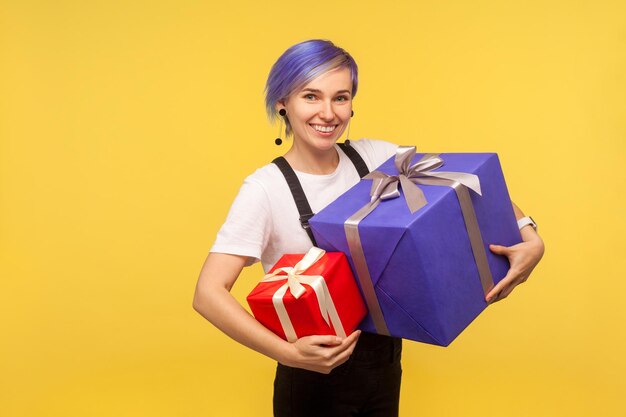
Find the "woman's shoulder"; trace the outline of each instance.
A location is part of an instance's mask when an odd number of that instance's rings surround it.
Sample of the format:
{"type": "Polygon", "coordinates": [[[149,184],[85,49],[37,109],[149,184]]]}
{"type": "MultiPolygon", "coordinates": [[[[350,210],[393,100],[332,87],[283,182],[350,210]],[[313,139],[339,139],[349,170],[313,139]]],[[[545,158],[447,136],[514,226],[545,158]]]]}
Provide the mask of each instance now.
{"type": "Polygon", "coordinates": [[[272,202],[277,196],[284,192],[281,188],[281,174],[278,168],[273,164],[267,164],[257,169],[245,177],[233,202],[230,210],[236,212],[243,216],[257,216],[259,210],[268,213],[271,211],[272,202]]]}
{"type": "Polygon", "coordinates": [[[264,181],[271,180],[272,175],[273,171],[273,166],[276,164],[270,163],[257,168],[246,177],[246,181],[249,179],[259,181],[264,181]]]}
{"type": "Polygon", "coordinates": [[[395,154],[397,149],[398,145],[384,140],[367,138],[363,138],[356,140],[351,140],[350,145],[365,159],[369,166],[370,170],[375,169],[395,154]]]}
{"type": "Polygon", "coordinates": [[[283,191],[282,189],[286,187],[286,183],[282,174],[277,165],[273,163],[269,163],[255,170],[244,179],[242,188],[249,192],[255,193],[258,195],[263,194],[267,197],[274,195],[278,192],[283,191]]]}

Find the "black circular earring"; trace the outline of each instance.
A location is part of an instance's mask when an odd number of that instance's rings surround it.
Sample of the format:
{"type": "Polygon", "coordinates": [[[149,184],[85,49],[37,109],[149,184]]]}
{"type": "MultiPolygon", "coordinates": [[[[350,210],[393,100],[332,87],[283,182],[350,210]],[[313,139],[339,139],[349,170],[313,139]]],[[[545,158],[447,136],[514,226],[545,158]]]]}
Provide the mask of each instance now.
{"type": "MultiPolygon", "coordinates": [[[[350,125],[350,120],[347,127],[346,138],[344,142],[347,145],[351,144],[350,143],[349,135],[350,125]]],[[[354,112],[352,109],[351,114],[350,118],[354,116],[354,112]]]]}
{"type": "Polygon", "coordinates": [[[283,107],[283,109],[280,109],[279,112],[278,112],[281,117],[280,119],[280,123],[279,127],[278,136],[275,140],[275,144],[277,145],[281,145],[282,143],[282,139],[280,138],[282,131],[282,126],[283,120],[286,115],[286,111],[283,107]]]}

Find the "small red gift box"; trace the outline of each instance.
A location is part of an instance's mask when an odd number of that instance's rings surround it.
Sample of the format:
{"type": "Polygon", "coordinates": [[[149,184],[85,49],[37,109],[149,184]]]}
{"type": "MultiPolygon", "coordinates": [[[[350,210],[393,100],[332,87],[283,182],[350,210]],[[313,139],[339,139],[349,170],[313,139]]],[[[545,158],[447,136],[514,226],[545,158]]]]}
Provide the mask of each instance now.
{"type": "Polygon", "coordinates": [[[248,296],[247,301],[256,319],[266,327],[282,338],[291,342],[302,336],[313,335],[336,335],[344,337],[354,331],[367,312],[366,308],[345,255],[340,252],[326,252],[314,246],[306,255],[298,254],[283,255],[270,271],[248,296]]]}

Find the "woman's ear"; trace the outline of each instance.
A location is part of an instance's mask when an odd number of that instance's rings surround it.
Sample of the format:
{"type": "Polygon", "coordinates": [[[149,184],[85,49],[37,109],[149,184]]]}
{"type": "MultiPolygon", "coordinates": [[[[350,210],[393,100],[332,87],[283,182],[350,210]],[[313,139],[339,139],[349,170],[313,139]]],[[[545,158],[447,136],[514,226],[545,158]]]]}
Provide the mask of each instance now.
{"type": "Polygon", "coordinates": [[[280,112],[281,109],[285,109],[286,105],[286,100],[282,99],[284,100],[281,100],[277,101],[275,105],[275,109],[277,113],[280,112]]]}

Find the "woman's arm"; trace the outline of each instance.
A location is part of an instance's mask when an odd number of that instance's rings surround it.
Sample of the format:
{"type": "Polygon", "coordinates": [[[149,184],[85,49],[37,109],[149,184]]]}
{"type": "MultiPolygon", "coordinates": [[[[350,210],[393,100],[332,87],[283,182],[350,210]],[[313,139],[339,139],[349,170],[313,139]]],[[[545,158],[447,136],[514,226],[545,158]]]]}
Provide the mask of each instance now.
{"type": "Polygon", "coordinates": [[[217,253],[210,253],[203,266],[196,287],[193,303],[193,308],[219,329],[238,342],[283,364],[328,374],[332,369],[348,360],[355,346],[360,332],[356,331],[344,339],[334,336],[312,336],[302,337],[292,344],[285,341],[267,329],[245,310],[229,292],[245,265],[247,257],[217,253]]]}
{"type": "MultiPolygon", "coordinates": [[[[487,302],[491,303],[499,301],[507,297],[513,290],[518,285],[526,281],[533,270],[542,258],[545,249],[543,241],[534,228],[529,225],[524,227],[520,231],[523,242],[509,247],[497,245],[490,245],[490,249],[493,253],[506,256],[509,260],[510,268],[506,276],[489,292],[485,298],[487,302]]],[[[523,211],[512,202],[515,215],[518,220],[524,217],[523,211]]]]}

